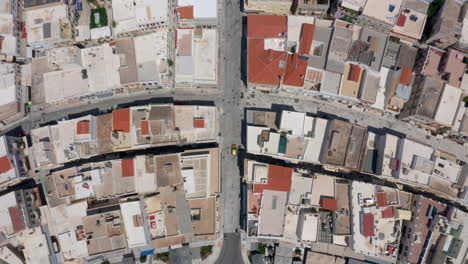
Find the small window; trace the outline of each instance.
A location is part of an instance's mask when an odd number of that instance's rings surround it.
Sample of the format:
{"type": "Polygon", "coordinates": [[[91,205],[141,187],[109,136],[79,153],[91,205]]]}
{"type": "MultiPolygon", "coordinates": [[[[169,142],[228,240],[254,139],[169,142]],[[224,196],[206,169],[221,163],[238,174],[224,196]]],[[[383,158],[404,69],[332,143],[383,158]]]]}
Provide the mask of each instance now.
{"type": "Polygon", "coordinates": [[[190,210],[191,216],[191,220],[193,221],[197,221],[201,220],[201,209],[197,208],[193,209],[190,210]]]}
{"type": "Polygon", "coordinates": [[[278,196],[277,198],[277,196],[273,196],[272,201],[271,209],[273,210],[277,209],[278,196]]]}
{"type": "Polygon", "coordinates": [[[314,40],[312,44],[311,53],[314,56],[322,56],[322,52],[324,47],[324,43],[320,41],[316,41],[314,40]]]}
{"type": "Polygon", "coordinates": [[[395,5],[389,5],[388,9],[390,11],[388,12],[393,12],[395,8],[395,5]]]}
{"type": "Polygon", "coordinates": [[[444,168],[444,164],[440,163],[438,165],[440,168],[444,168]]]}

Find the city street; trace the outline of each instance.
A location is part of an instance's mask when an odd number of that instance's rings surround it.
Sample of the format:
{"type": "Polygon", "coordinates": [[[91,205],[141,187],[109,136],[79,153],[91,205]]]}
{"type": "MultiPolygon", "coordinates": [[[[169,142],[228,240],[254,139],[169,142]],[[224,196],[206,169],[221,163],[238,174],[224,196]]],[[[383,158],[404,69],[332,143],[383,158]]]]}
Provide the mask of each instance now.
{"type": "MultiPolygon", "coordinates": [[[[340,103],[332,99],[324,99],[300,90],[295,94],[281,91],[272,95],[247,89],[242,81],[241,65],[247,62],[241,59],[247,55],[246,48],[242,46],[243,32],[241,5],[240,0],[219,0],[218,29],[219,37],[218,41],[220,53],[218,57],[219,89],[170,88],[144,90],[132,93],[118,94],[105,98],[89,98],[73,104],[49,107],[41,110],[33,110],[28,116],[0,128],[0,136],[20,127],[27,134],[30,130],[45,124],[65,118],[106,113],[116,108],[155,103],[173,103],[179,101],[189,104],[214,104],[218,109],[219,139],[218,143],[221,155],[220,159],[222,212],[221,224],[223,243],[218,260],[214,263],[225,264],[243,264],[241,245],[241,178],[244,156],[231,154],[231,145],[237,145],[241,154],[245,151],[242,143],[245,138],[243,131],[245,109],[255,108],[279,110],[285,108],[292,108],[296,111],[303,112],[330,119],[338,118],[367,127],[371,127],[380,131],[405,136],[437,149],[452,153],[468,163],[468,151],[466,147],[444,138],[437,138],[420,128],[387,115],[356,108],[351,109],[348,105],[340,103]]],[[[250,158],[292,167],[312,170],[352,180],[358,179],[372,183],[377,177],[361,174],[338,175],[340,173],[328,173],[322,166],[307,164],[291,164],[273,159],[252,155],[246,155],[250,158]]],[[[363,17],[357,19],[356,23],[384,32],[390,31],[387,24],[376,24],[373,20],[363,17]]],[[[174,263],[185,263],[190,249],[185,247],[178,250],[171,256],[174,263]]],[[[393,188],[400,179],[387,180],[386,184],[393,188]]],[[[97,42],[85,42],[86,46],[94,46],[97,42]]],[[[436,194],[422,191],[421,194],[436,194]]],[[[175,28],[175,24],[171,24],[167,27],[175,28]]],[[[116,255],[116,260],[122,256],[116,255]]]]}

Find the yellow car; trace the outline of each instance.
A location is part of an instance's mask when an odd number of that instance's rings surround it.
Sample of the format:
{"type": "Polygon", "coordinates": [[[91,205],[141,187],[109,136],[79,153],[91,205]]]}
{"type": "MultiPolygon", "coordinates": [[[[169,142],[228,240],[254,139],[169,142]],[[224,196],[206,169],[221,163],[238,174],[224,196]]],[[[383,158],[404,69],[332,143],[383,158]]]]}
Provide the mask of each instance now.
{"type": "Polygon", "coordinates": [[[236,144],[232,144],[231,149],[231,155],[236,156],[238,151],[238,146],[236,144]]]}

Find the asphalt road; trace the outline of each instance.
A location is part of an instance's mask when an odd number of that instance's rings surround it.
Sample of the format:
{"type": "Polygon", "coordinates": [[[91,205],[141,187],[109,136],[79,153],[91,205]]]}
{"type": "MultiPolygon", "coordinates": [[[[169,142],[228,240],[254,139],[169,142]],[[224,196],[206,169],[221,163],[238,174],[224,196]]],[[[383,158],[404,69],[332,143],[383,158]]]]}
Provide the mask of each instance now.
{"type": "Polygon", "coordinates": [[[231,234],[226,234],[226,235],[223,241],[223,246],[221,250],[220,255],[218,259],[215,263],[216,264],[241,264],[243,263],[243,259],[241,254],[240,243],[240,235],[237,233],[229,233],[231,234]]]}
{"type": "Polygon", "coordinates": [[[221,135],[219,144],[221,149],[222,193],[223,203],[223,224],[224,236],[223,245],[218,259],[215,263],[230,264],[242,264],[243,261],[240,244],[240,237],[239,233],[235,233],[239,226],[240,212],[240,184],[241,180],[240,176],[239,165],[240,161],[237,156],[231,156],[230,149],[232,144],[240,145],[243,114],[243,106],[241,98],[241,94],[244,89],[241,79],[241,57],[242,19],[239,0],[224,0],[222,6],[223,14],[219,15],[221,27],[219,26],[221,51],[220,57],[222,66],[221,73],[221,84],[222,94],[216,101],[216,105],[220,107],[220,131],[221,135]]]}
{"type": "Polygon", "coordinates": [[[240,100],[242,89],[242,85],[240,73],[242,25],[239,0],[224,0],[224,14],[220,14],[221,24],[221,52],[220,57],[222,61],[221,83],[222,95],[215,100],[216,105],[220,107],[220,145],[222,156],[221,164],[222,176],[222,191],[224,211],[223,218],[224,233],[233,233],[239,225],[240,197],[240,173],[238,165],[238,156],[232,156],[230,150],[232,144],[241,145],[241,140],[242,108],[240,100]]]}

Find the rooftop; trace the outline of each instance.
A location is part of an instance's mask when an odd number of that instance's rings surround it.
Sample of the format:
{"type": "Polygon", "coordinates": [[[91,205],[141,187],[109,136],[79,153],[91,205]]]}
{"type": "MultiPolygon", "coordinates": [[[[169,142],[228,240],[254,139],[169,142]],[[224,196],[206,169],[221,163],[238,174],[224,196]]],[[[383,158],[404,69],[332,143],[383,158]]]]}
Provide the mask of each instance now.
{"type": "Polygon", "coordinates": [[[286,63],[286,67],[284,71],[283,83],[284,85],[301,87],[304,85],[304,81],[307,67],[307,60],[303,59],[301,56],[296,53],[292,54],[288,54],[287,57],[286,63]]]}
{"type": "Polygon", "coordinates": [[[370,17],[382,22],[392,25],[394,25],[397,19],[403,0],[367,0],[366,4],[363,10],[363,15],[370,17]]]}
{"type": "Polygon", "coordinates": [[[370,67],[376,72],[380,71],[380,69],[382,62],[383,56],[387,41],[388,36],[377,31],[366,27],[361,31],[360,40],[367,43],[369,51],[372,51],[372,61],[369,63],[364,63],[370,67]]]}
{"type": "Polygon", "coordinates": [[[357,169],[361,158],[362,145],[367,129],[341,120],[333,120],[331,129],[327,137],[327,148],[325,156],[322,160],[326,163],[352,169],[357,169]]]}
{"type": "Polygon", "coordinates": [[[379,89],[380,76],[370,71],[365,71],[362,78],[363,80],[362,84],[361,82],[362,87],[360,89],[360,93],[359,98],[364,101],[371,103],[375,102],[377,98],[377,94],[379,89]]]}
{"type": "Polygon", "coordinates": [[[439,65],[445,53],[443,50],[438,49],[431,46],[428,51],[427,57],[423,67],[423,74],[429,76],[438,76],[440,72],[439,71],[439,65]]]}
{"type": "Polygon", "coordinates": [[[287,54],[288,53],[274,50],[264,50],[264,39],[248,39],[249,46],[248,67],[249,70],[248,77],[249,82],[256,83],[274,85],[279,85],[285,68],[287,54]]]}
{"type": "Polygon", "coordinates": [[[263,15],[249,15],[247,19],[247,34],[248,38],[279,38],[284,37],[287,30],[287,16],[263,15]]]}
{"type": "Polygon", "coordinates": [[[1,219],[3,219],[0,225],[0,230],[7,238],[12,236],[13,234],[18,232],[24,229],[25,225],[24,221],[22,217],[22,212],[17,202],[15,192],[13,191],[0,196],[0,205],[1,203],[0,215],[1,219]]]}
{"type": "Polygon", "coordinates": [[[88,244],[87,244],[89,256],[100,254],[108,253],[113,251],[122,250],[127,247],[124,233],[124,228],[122,222],[122,217],[119,211],[110,211],[110,212],[83,217],[83,227],[87,237],[88,244]]]}
{"type": "Polygon", "coordinates": [[[443,81],[432,77],[426,77],[422,79],[422,80],[418,89],[420,89],[426,95],[418,102],[419,104],[415,112],[417,114],[426,117],[430,119],[434,118],[440,98],[443,91],[444,83],[443,81]]]}
{"type": "Polygon", "coordinates": [[[193,14],[194,18],[202,21],[205,19],[210,19],[217,18],[217,10],[218,2],[215,0],[182,0],[178,2],[178,7],[193,6],[193,14]]]}
{"type": "MultiPolygon", "coordinates": [[[[385,258],[393,261],[397,254],[389,254],[386,246],[391,245],[396,248],[400,239],[399,235],[401,228],[401,221],[397,221],[393,215],[393,206],[376,207],[375,185],[361,182],[353,181],[351,186],[352,218],[353,239],[352,248],[358,253],[378,258],[385,258]]],[[[382,205],[382,200],[379,201],[382,205]]]]}
{"type": "Polygon", "coordinates": [[[345,67],[344,62],[347,58],[349,49],[350,49],[352,43],[354,31],[358,28],[353,25],[340,20],[335,20],[335,27],[331,42],[327,60],[326,69],[327,70],[339,73],[343,73],[345,67]]]}
{"type": "Polygon", "coordinates": [[[67,5],[63,3],[59,3],[55,4],[32,9],[28,9],[23,12],[23,16],[24,20],[27,39],[28,44],[41,46],[45,42],[53,43],[60,42],[71,37],[70,30],[67,26],[68,20],[68,14],[67,5]]]}
{"type": "Polygon", "coordinates": [[[323,80],[320,88],[320,92],[329,94],[333,94],[335,95],[339,93],[340,87],[341,82],[342,74],[329,71],[324,71],[323,74],[323,80]]]}
{"type": "Polygon", "coordinates": [[[377,173],[382,176],[391,177],[393,173],[398,167],[397,153],[397,149],[399,138],[396,136],[389,134],[387,134],[380,137],[379,141],[382,143],[378,144],[381,146],[379,156],[380,163],[378,167],[377,173]]]}
{"type": "Polygon", "coordinates": [[[286,210],[287,196],[287,192],[279,191],[265,190],[263,193],[263,197],[261,203],[260,214],[258,228],[258,236],[277,237],[281,237],[283,234],[283,227],[286,210]]]}
{"type": "Polygon", "coordinates": [[[449,84],[445,84],[444,88],[438,103],[437,109],[434,115],[434,120],[439,123],[446,126],[452,126],[455,117],[458,109],[458,105],[461,99],[462,95],[462,90],[449,84]]]}
{"type": "Polygon", "coordinates": [[[311,178],[296,175],[292,177],[292,184],[290,189],[289,200],[289,204],[297,206],[301,205],[302,201],[302,199],[306,199],[311,197],[313,179],[311,178]]]}
{"type": "Polygon", "coordinates": [[[330,27],[320,26],[315,25],[315,29],[314,36],[309,54],[310,58],[308,61],[308,66],[320,69],[324,69],[327,58],[328,51],[333,30],[334,29],[330,27]]]}
{"type": "Polygon", "coordinates": [[[121,203],[120,206],[124,223],[128,246],[129,248],[133,248],[145,245],[146,244],[145,229],[143,225],[143,220],[141,214],[142,214],[140,201],[134,201],[132,202],[121,203]]]}
{"type": "Polygon", "coordinates": [[[34,163],[36,167],[47,166],[56,166],[65,162],[82,158],[87,158],[101,154],[126,150],[131,148],[138,149],[146,148],[153,145],[171,145],[183,142],[189,144],[195,142],[212,142],[217,135],[216,110],[213,106],[167,105],[148,105],[115,110],[112,114],[97,116],[90,116],[62,121],[55,125],[46,126],[32,131],[32,146],[30,151],[45,153],[40,155],[34,155],[34,163]],[[89,122],[89,133],[83,134],[78,133],[77,122],[89,122]],[[142,123],[143,128],[147,131],[142,131],[142,123]],[[54,144],[49,146],[53,140],[54,144]]]}
{"type": "Polygon", "coordinates": [[[334,228],[333,230],[335,235],[347,235],[351,234],[351,224],[350,201],[350,191],[349,193],[350,188],[349,183],[337,180],[335,183],[335,196],[337,203],[337,209],[338,209],[335,213],[334,223],[334,228]]]}
{"type": "Polygon", "coordinates": [[[322,200],[325,198],[334,198],[335,196],[335,178],[333,177],[320,174],[316,174],[314,177],[312,185],[311,201],[311,205],[319,207],[322,205],[322,200]]]}
{"type": "Polygon", "coordinates": [[[292,169],[290,168],[274,165],[268,165],[268,177],[265,182],[259,183],[254,184],[254,193],[261,193],[267,190],[289,192],[291,188],[292,174],[292,169]]]}
{"type": "Polygon", "coordinates": [[[401,139],[398,148],[398,154],[399,164],[398,168],[395,172],[394,176],[401,179],[421,184],[427,185],[429,182],[430,174],[432,170],[432,167],[430,167],[430,161],[433,150],[432,148],[408,139],[401,139]],[[430,168],[425,169],[427,163],[430,168]]]}
{"type": "Polygon", "coordinates": [[[401,34],[418,40],[421,39],[426,22],[427,16],[423,13],[407,8],[403,8],[402,11],[398,17],[396,22],[393,28],[393,32],[401,34]]]}
{"type": "Polygon", "coordinates": [[[356,64],[345,64],[345,66],[340,93],[341,95],[346,96],[357,98],[358,96],[363,74],[366,71],[358,65],[356,64]]]}
{"type": "Polygon", "coordinates": [[[451,85],[457,87],[461,86],[462,79],[465,72],[466,65],[463,61],[465,56],[462,52],[452,49],[449,49],[448,53],[445,54],[446,57],[441,66],[441,70],[443,73],[442,78],[446,80],[451,85]]]}
{"type": "Polygon", "coordinates": [[[10,159],[10,155],[6,137],[1,135],[0,140],[0,184],[6,183],[7,182],[14,178],[18,177],[18,175],[16,169],[12,163],[10,159]]]}
{"type": "Polygon", "coordinates": [[[412,263],[417,263],[423,250],[424,245],[429,231],[429,227],[433,215],[433,211],[429,212],[429,208],[434,208],[438,214],[442,213],[445,209],[445,205],[439,203],[424,197],[418,196],[413,199],[416,205],[415,208],[419,209],[415,211],[415,216],[413,217],[413,221],[407,225],[412,228],[406,228],[406,234],[402,234],[402,242],[407,248],[405,246],[403,253],[407,253],[406,254],[404,259],[412,263]]]}
{"type": "Polygon", "coordinates": [[[130,66],[133,67],[132,62],[132,55],[135,57],[135,64],[137,77],[137,81],[142,82],[153,82],[164,83],[164,76],[167,70],[167,65],[166,61],[167,57],[167,50],[168,36],[166,31],[159,31],[154,33],[133,37],[134,46],[134,50],[131,50],[134,54],[129,54],[130,66]]]}
{"type": "Polygon", "coordinates": [[[168,5],[167,1],[161,2],[160,4],[156,4],[154,1],[148,0],[136,0],[132,5],[124,0],[112,0],[112,11],[113,19],[116,23],[115,29],[116,33],[120,33],[130,31],[134,31],[139,29],[139,26],[154,23],[162,23],[167,21],[168,17],[168,5]]]}
{"type": "Polygon", "coordinates": [[[190,207],[191,215],[193,230],[194,234],[199,235],[214,234],[216,231],[216,197],[209,197],[211,198],[199,199],[192,199],[188,201],[190,207]]]}
{"type": "Polygon", "coordinates": [[[16,91],[15,78],[16,74],[15,73],[15,68],[13,64],[0,64],[0,106],[2,106],[10,104],[15,103],[17,99],[16,91]]]}

